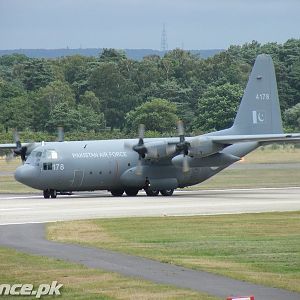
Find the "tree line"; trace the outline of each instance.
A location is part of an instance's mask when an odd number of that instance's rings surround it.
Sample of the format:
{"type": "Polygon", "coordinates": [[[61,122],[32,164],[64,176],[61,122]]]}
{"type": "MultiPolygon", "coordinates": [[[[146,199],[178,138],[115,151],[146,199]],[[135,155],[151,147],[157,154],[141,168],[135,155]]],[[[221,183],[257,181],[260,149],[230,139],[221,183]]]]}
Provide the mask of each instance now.
{"type": "Polygon", "coordinates": [[[94,138],[131,136],[137,132],[138,124],[145,123],[149,135],[161,135],[174,134],[176,130],[176,120],[182,119],[189,134],[196,134],[228,127],[232,124],[251,69],[257,55],[261,53],[271,54],[275,65],[280,103],[283,115],[284,126],[287,131],[300,131],[300,39],[291,39],[283,44],[274,43],[260,44],[255,41],[239,46],[231,46],[225,51],[206,59],[200,57],[188,51],[177,49],[168,52],[162,57],[154,55],[144,57],[141,61],[130,60],[123,52],[113,49],[104,49],[98,57],[86,57],[78,55],[51,59],[37,59],[18,54],[0,56],[0,133],[6,140],[13,129],[35,135],[54,136],[58,126],[64,127],[66,133],[75,138],[82,137],[94,138]]]}

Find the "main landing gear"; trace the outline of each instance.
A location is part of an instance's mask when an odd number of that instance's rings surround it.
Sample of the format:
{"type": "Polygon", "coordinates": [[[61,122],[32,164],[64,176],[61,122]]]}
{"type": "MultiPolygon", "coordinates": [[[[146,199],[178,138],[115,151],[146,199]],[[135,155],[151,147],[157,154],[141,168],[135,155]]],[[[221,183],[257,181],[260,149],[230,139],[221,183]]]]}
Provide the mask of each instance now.
{"type": "MultiPolygon", "coordinates": [[[[159,194],[159,193],[163,196],[172,196],[174,189],[166,189],[162,190],[145,188],[146,189],[144,189],[148,197],[149,196],[158,196],[159,194]]],[[[130,196],[132,197],[137,195],[139,191],[139,189],[135,188],[129,188],[125,189],[126,196],[130,196]]],[[[116,197],[120,197],[124,194],[124,190],[120,189],[116,189],[114,190],[110,190],[112,196],[116,197]]]]}
{"type": "Polygon", "coordinates": [[[117,197],[121,197],[123,195],[124,191],[125,190],[117,189],[115,190],[110,190],[110,191],[112,195],[112,196],[117,197]]]}
{"type": "Polygon", "coordinates": [[[49,189],[45,190],[44,189],[43,194],[44,198],[47,199],[51,197],[52,198],[56,198],[57,196],[57,191],[52,189],[49,190],[49,189]]]}
{"type": "MultiPolygon", "coordinates": [[[[129,188],[125,189],[125,191],[126,195],[129,196],[136,196],[138,194],[139,190],[138,188],[129,188]]],[[[118,189],[114,190],[112,190],[110,191],[112,195],[112,196],[117,197],[121,197],[123,195],[124,191],[124,190],[118,189]]]]}
{"type": "Polygon", "coordinates": [[[147,188],[146,190],[145,188],[145,191],[148,197],[149,196],[158,196],[159,193],[164,196],[172,196],[172,195],[174,191],[174,189],[166,189],[162,190],[152,189],[147,188]]]}

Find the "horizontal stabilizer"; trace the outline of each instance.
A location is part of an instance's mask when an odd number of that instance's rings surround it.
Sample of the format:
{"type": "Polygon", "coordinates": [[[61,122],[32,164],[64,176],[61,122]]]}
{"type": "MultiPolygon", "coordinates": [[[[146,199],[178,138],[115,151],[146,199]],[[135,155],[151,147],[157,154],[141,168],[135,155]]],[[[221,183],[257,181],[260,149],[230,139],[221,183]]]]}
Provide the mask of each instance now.
{"type": "Polygon", "coordinates": [[[209,136],[209,138],[212,142],[226,145],[227,144],[234,144],[244,142],[275,142],[287,142],[300,143],[300,134],[296,133],[298,134],[269,134],[247,135],[240,135],[218,136],[209,136]]]}

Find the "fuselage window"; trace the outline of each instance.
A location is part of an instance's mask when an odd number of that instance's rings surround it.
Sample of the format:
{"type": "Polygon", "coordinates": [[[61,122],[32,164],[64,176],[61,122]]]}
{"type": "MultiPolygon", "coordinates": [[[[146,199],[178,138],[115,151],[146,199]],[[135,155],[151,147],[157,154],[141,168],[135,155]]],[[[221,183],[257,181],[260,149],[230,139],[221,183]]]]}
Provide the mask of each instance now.
{"type": "Polygon", "coordinates": [[[43,170],[52,170],[52,163],[43,163],[43,170]]]}

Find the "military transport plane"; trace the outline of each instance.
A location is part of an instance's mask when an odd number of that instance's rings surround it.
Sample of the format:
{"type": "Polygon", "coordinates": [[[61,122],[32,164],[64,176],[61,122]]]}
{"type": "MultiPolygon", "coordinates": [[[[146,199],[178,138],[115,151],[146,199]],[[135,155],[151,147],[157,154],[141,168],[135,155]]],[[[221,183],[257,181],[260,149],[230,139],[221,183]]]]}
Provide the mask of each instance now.
{"type": "Polygon", "coordinates": [[[15,179],[23,184],[42,191],[45,198],[55,198],[58,193],[78,191],[109,190],[113,196],[121,196],[125,192],[129,196],[135,196],[143,188],[148,196],[155,196],[160,193],[165,196],[171,196],[176,188],[181,188],[197,184],[215,175],[260,146],[276,142],[300,142],[300,134],[287,134],[283,133],[274,67],[270,56],[263,54],[257,57],[235,119],[231,128],[194,137],[185,138],[182,124],[179,123],[179,137],[143,139],[144,127],[140,128],[139,139],[50,142],[45,142],[21,145],[19,140],[14,144],[1,144],[0,148],[13,149],[15,155],[20,155],[24,163],[15,171],[15,179]]]}

